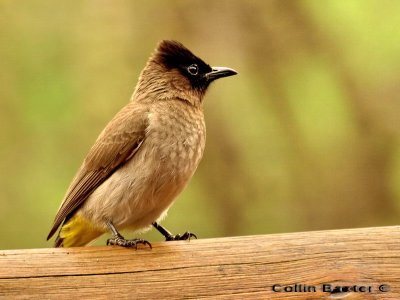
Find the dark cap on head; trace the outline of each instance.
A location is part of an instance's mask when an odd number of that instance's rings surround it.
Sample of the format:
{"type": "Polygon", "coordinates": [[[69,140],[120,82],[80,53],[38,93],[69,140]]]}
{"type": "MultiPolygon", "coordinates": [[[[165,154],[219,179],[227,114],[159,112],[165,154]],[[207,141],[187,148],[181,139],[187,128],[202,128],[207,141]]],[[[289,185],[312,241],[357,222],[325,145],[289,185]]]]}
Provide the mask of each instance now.
{"type": "Polygon", "coordinates": [[[176,69],[191,82],[193,88],[200,89],[206,89],[213,80],[224,77],[235,75],[237,72],[229,68],[221,67],[212,67],[195,55],[192,52],[179,42],[170,40],[163,40],[158,46],[154,59],[156,63],[162,64],[167,70],[176,69]]]}

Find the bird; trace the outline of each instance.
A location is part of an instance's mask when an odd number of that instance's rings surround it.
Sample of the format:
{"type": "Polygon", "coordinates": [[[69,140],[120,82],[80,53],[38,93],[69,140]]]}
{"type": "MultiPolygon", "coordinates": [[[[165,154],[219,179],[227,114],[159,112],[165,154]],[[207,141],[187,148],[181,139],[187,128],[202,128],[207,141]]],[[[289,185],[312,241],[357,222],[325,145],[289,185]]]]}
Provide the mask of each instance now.
{"type": "Polygon", "coordinates": [[[112,119],[100,134],[88,153],[72,181],[59,208],[47,239],[48,240],[59,230],[54,243],[54,247],[73,247],[86,246],[105,233],[111,233],[111,237],[107,241],[107,245],[138,248],[139,244],[151,246],[150,242],[140,238],[125,239],[119,231],[126,229],[141,233],[154,227],[169,241],[176,240],[189,240],[197,235],[190,232],[174,235],[160,224],[175,199],[191,179],[203,155],[206,137],[206,131],[203,108],[203,98],[210,84],[217,79],[238,74],[235,70],[225,67],[212,67],[194,54],[180,42],[173,40],[162,40],[150,56],[140,75],[132,96],[129,101],[112,119]]]}

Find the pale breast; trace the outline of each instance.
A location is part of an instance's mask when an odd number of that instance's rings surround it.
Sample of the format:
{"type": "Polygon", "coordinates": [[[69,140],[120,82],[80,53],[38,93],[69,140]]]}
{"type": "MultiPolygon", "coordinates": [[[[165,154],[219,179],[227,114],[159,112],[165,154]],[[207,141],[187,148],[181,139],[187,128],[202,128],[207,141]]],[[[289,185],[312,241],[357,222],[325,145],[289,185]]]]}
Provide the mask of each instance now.
{"type": "Polygon", "coordinates": [[[129,227],[139,229],[149,225],[160,217],[168,208],[179,193],[183,190],[195,171],[202,157],[205,145],[205,125],[202,111],[198,108],[192,107],[178,101],[159,103],[149,114],[149,125],[145,139],[139,150],[132,159],[119,169],[92,194],[85,205],[84,210],[87,215],[100,220],[111,220],[119,228],[129,227]]]}
{"type": "Polygon", "coordinates": [[[175,101],[171,103],[165,103],[156,107],[149,115],[150,123],[148,134],[148,139],[158,151],[156,159],[158,159],[167,173],[172,173],[179,177],[184,177],[191,176],[197,167],[203,154],[205,143],[205,132],[206,134],[203,112],[198,108],[186,104],[179,101],[175,101]]]}
{"type": "Polygon", "coordinates": [[[139,225],[138,223],[144,224],[155,221],[166,211],[176,197],[188,183],[195,171],[202,157],[205,145],[205,125],[202,111],[193,107],[188,107],[185,103],[177,102],[159,105],[150,113],[149,118],[150,123],[144,144],[146,146],[147,166],[151,172],[148,176],[140,201],[147,204],[148,212],[143,214],[142,218],[136,222],[135,227],[139,225]]]}

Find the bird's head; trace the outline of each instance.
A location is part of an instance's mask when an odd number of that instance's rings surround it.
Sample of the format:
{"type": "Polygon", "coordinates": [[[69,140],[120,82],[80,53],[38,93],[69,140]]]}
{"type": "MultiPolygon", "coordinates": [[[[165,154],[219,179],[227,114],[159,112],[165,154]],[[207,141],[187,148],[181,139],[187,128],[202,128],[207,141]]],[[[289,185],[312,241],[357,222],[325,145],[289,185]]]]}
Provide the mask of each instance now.
{"type": "Polygon", "coordinates": [[[210,83],[217,79],[230,76],[238,73],[232,69],[224,67],[212,67],[206,63],[177,41],[163,40],[157,47],[155,52],[150,58],[146,66],[141,75],[136,93],[141,92],[146,93],[151,92],[162,98],[180,98],[193,104],[197,104],[201,103],[203,97],[210,83]]]}

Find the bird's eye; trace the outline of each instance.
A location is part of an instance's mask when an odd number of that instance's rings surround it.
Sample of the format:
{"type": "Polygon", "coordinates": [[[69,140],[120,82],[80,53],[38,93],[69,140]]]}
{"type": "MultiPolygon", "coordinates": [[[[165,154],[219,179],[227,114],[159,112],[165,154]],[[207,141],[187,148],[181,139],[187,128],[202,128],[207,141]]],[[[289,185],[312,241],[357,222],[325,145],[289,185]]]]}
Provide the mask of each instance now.
{"type": "Polygon", "coordinates": [[[198,71],[198,67],[197,64],[193,64],[191,65],[187,68],[187,69],[189,73],[190,74],[194,76],[197,75],[199,70],[198,71]]]}

